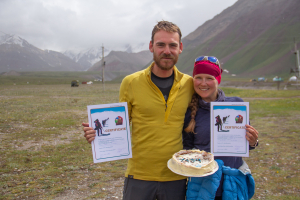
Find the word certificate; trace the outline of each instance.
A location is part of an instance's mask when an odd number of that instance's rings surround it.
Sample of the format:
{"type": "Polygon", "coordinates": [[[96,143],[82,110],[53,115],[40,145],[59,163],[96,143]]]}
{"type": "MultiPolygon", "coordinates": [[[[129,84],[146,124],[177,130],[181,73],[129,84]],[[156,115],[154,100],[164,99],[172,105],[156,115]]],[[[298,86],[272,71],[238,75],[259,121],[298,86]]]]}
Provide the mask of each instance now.
{"type": "Polygon", "coordinates": [[[249,123],[249,102],[211,102],[211,117],[210,121],[211,127],[211,153],[215,156],[228,156],[245,157],[249,157],[249,143],[246,138],[246,134],[245,125],[249,123]]]}
{"type": "Polygon", "coordinates": [[[95,140],[91,143],[92,147],[93,159],[94,163],[110,161],[131,158],[132,156],[131,143],[131,139],[129,123],[128,110],[126,101],[121,103],[119,103],[96,105],[91,105],[87,106],[88,114],[89,126],[96,130],[96,135],[95,140]]]}

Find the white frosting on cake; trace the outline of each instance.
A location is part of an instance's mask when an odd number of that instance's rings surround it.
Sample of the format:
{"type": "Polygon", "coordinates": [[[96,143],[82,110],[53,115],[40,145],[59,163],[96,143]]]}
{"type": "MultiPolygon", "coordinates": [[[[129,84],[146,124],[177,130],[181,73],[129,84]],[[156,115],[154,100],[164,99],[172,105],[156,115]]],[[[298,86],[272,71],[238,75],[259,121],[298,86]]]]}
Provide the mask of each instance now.
{"type": "Polygon", "coordinates": [[[211,153],[203,151],[195,150],[182,150],[176,153],[175,153],[169,163],[169,167],[171,167],[173,171],[183,175],[198,176],[199,176],[216,171],[217,167],[218,167],[215,161],[214,162],[214,157],[211,153]]]}

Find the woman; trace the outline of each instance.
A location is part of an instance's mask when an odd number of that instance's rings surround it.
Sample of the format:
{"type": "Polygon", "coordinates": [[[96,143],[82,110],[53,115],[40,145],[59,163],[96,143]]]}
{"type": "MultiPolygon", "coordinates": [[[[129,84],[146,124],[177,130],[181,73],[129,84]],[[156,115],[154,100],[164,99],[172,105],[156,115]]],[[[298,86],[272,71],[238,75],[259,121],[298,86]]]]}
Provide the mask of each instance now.
{"type": "MultiPolygon", "coordinates": [[[[183,143],[184,149],[198,149],[210,152],[210,102],[242,102],[243,100],[238,97],[226,97],[224,93],[221,89],[218,89],[221,79],[222,70],[217,58],[210,56],[200,56],[195,60],[193,73],[194,87],[195,92],[193,96],[192,100],[186,113],[183,134],[183,143]]],[[[249,125],[246,125],[246,139],[249,141],[250,149],[254,149],[258,144],[258,131],[253,127],[249,125]]],[[[215,158],[223,161],[225,166],[232,168],[237,169],[244,163],[241,157],[227,157],[215,156],[215,158]]],[[[222,199],[222,193],[223,175],[219,186],[216,192],[215,199],[222,199]]]]}

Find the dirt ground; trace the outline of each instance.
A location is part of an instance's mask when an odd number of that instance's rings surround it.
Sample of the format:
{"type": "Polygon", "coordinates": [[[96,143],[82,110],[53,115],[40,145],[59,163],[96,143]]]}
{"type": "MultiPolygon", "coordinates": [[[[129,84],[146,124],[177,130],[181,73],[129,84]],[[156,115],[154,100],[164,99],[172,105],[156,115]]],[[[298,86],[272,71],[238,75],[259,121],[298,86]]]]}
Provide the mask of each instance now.
{"type": "MultiPolygon", "coordinates": [[[[256,199],[268,199],[269,191],[265,185],[270,184],[272,177],[277,176],[282,181],[280,185],[284,185],[284,189],[280,188],[278,195],[287,194],[287,195],[300,194],[295,178],[299,173],[299,169],[292,169],[294,174],[285,175],[286,171],[291,171],[290,166],[290,160],[284,160],[281,164],[279,154],[284,150],[290,151],[290,156],[297,165],[299,158],[299,152],[294,150],[300,147],[294,138],[298,131],[295,124],[289,122],[293,120],[299,120],[299,115],[292,118],[277,117],[273,119],[272,117],[266,118],[262,118],[256,121],[260,128],[262,133],[269,133],[270,128],[275,129],[278,135],[270,134],[262,135],[264,142],[260,140],[260,147],[251,154],[261,156],[260,160],[255,160],[255,156],[249,159],[250,163],[254,163],[259,168],[266,171],[262,173],[258,172],[254,166],[253,174],[259,186],[257,189],[256,199]],[[286,142],[286,138],[291,145],[283,147],[280,142],[286,142]],[[288,135],[283,135],[290,130],[294,130],[288,135]]],[[[122,199],[124,176],[120,175],[113,177],[109,176],[106,180],[106,186],[95,185],[97,187],[90,187],[94,183],[96,184],[100,182],[94,178],[98,172],[94,172],[87,169],[79,170],[83,177],[79,181],[70,179],[72,187],[64,190],[54,195],[56,200],[79,199],[90,199],[107,200],[122,199]]],[[[57,147],[57,146],[70,144],[75,141],[84,140],[83,133],[81,125],[77,125],[59,135],[45,139],[39,139],[38,142],[34,140],[19,140],[18,143],[22,143],[22,146],[14,145],[13,149],[18,150],[40,151],[42,146],[50,146],[57,147]]],[[[258,89],[266,88],[269,90],[276,90],[277,88],[273,83],[259,84],[250,82],[248,83],[227,83],[225,80],[222,87],[258,89]]],[[[28,124],[22,123],[17,124],[17,128],[13,123],[9,125],[9,128],[5,128],[8,124],[2,120],[3,124],[0,130],[0,140],[9,139],[9,132],[4,131],[4,129],[11,132],[19,129],[18,132],[22,132],[22,130],[28,130],[31,128],[28,124]]],[[[34,96],[18,96],[18,92],[14,95],[0,95],[0,100],[6,100],[3,102],[12,102],[20,98],[34,98],[34,96]]],[[[262,98],[258,97],[254,98],[248,97],[243,100],[280,100],[285,98],[262,98]]],[[[75,116],[86,116],[86,111],[80,109],[75,116]]],[[[61,99],[70,99],[70,96],[55,96],[51,95],[50,97],[61,99]]],[[[84,101],[85,97],[76,97],[76,103],[83,101],[82,104],[87,105],[84,101]]],[[[39,195],[43,195],[43,189],[39,189],[39,195]]],[[[300,98],[300,96],[294,96],[290,103],[296,98],[300,98]]],[[[17,169],[11,174],[20,173],[17,169]]],[[[111,101],[110,95],[106,101],[111,101]]],[[[50,127],[45,129],[55,129],[55,127],[50,127]]],[[[5,145],[1,148],[4,152],[5,145]]],[[[16,197],[12,199],[24,199],[16,197]]],[[[72,106],[77,105],[71,102],[72,106]]],[[[281,198],[285,200],[290,198],[281,198]]],[[[274,189],[270,192],[274,193],[274,189]]],[[[84,121],[84,118],[79,119],[84,121]]],[[[278,187],[273,185],[273,188],[278,187]]]]}
{"type": "MultiPolygon", "coordinates": [[[[89,183],[88,178],[79,183],[77,190],[68,190],[58,195],[54,200],[68,200],[73,199],[71,200],[87,199],[91,198],[90,196],[94,195],[98,192],[91,193],[88,184],[91,184],[89,183]]],[[[109,185],[109,187],[101,188],[100,190],[104,191],[109,193],[109,194],[102,198],[93,198],[91,199],[104,200],[111,200],[122,199],[123,197],[122,191],[123,193],[124,178],[122,177],[117,179],[108,181],[109,185]]]]}

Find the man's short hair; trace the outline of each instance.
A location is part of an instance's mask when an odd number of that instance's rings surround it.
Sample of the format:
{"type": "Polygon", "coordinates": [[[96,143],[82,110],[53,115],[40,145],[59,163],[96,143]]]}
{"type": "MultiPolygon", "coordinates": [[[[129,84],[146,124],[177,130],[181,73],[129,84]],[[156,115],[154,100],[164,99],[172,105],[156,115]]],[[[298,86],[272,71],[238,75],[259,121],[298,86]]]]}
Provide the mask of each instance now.
{"type": "Polygon", "coordinates": [[[162,20],[164,21],[159,21],[154,27],[152,32],[152,36],[151,40],[153,44],[153,42],[155,33],[161,30],[163,30],[167,32],[174,33],[178,33],[179,35],[179,42],[181,42],[181,39],[182,35],[179,27],[175,24],[171,22],[166,21],[162,20]]]}

